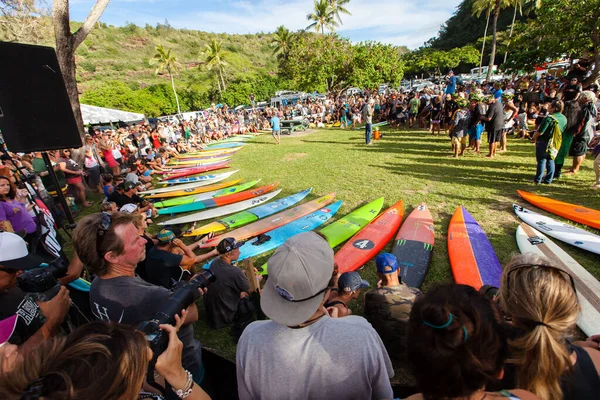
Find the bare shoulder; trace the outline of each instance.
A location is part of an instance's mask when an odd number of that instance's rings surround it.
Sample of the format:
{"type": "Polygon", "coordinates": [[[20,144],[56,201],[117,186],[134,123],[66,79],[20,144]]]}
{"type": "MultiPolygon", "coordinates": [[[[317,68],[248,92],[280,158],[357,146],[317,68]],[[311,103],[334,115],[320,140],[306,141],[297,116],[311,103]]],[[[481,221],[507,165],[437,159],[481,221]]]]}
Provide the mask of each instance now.
{"type": "Polygon", "coordinates": [[[600,374],[600,350],[595,349],[588,347],[582,347],[582,349],[586,351],[590,356],[599,374],[600,374]]]}

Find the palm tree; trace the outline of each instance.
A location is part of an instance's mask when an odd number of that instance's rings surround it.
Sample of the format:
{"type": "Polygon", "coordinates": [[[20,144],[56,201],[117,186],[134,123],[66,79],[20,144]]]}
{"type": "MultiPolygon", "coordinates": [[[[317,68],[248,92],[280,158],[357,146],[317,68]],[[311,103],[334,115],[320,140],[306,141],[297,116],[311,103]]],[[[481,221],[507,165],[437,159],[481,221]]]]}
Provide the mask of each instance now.
{"type": "Polygon", "coordinates": [[[218,88],[219,92],[226,89],[224,78],[224,71],[227,64],[225,57],[227,53],[221,48],[222,42],[218,42],[214,38],[211,43],[205,45],[206,49],[205,54],[205,62],[208,70],[214,71],[217,80],[218,88]]]}
{"type": "Polygon", "coordinates": [[[177,93],[175,89],[174,80],[174,74],[178,72],[182,69],[182,65],[178,62],[176,56],[171,54],[171,50],[166,50],[161,44],[156,47],[156,53],[153,59],[153,63],[158,65],[155,71],[155,74],[161,74],[166,71],[170,77],[175,98],[177,106],[177,110],[180,115],[181,113],[180,106],[178,97],[177,93]]]}
{"type": "Polygon", "coordinates": [[[484,4],[486,5],[481,4],[477,5],[478,4],[473,4],[472,10],[472,14],[479,18],[484,11],[486,12],[487,18],[482,47],[480,58],[479,69],[480,74],[482,66],[486,40],[490,17],[491,11],[489,4],[484,4]]]}
{"type": "Polygon", "coordinates": [[[270,45],[273,49],[273,54],[280,58],[287,59],[290,49],[291,43],[296,36],[285,27],[286,26],[281,25],[275,31],[270,45]]]}
{"type": "Polygon", "coordinates": [[[315,28],[316,33],[320,30],[323,35],[325,28],[333,31],[335,27],[339,25],[335,18],[334,13],[330,5],[329,0],[314,0],[314,8],[313,12],[307,15],[307,20],[314,21],[305,29],[315,28]]]}
{"type": "Polygon", "coordinates": [[[497,43],[497,25],[498,19],[501,9],[510,6],[514,0],[475,0],[473,4],[473,14],[479,13],[479,15],[485,10],[487,10],[493,18],[492,21],[492,47],[488,69],[486,79],[486,81],[490,81],[495,60],[497,43]]]}
{"type": "MultiPolygon", "coordinates": [[[[514,4],[514,10],[512,22],[509,35],[509,42],[512,37],[516,19],[517,11],[522,15],[523,13],[523,6],[529,3],[533,3],[529,11],[532,9],[539,9],[541,6],[541,0],[511,0],[514,4]]],[[[504,59],[504,64],[507,61],[508,47],[506,48],[504,59]]]]}
{"type": "Polygon", "coordinates": [[[343,24],[340,15],[342,13],[348,15],[352,15],[344,6],[351,2],[349,1],[351,0],[329,0],[329,4],[332,11],[332,12],[337,19],[340,24],[343,24]]]}

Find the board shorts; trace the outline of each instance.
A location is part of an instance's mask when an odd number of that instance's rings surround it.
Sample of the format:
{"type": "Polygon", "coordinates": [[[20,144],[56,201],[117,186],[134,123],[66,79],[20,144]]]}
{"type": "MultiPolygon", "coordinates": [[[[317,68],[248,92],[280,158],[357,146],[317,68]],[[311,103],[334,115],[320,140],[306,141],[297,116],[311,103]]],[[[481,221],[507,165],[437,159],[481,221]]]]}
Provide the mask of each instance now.
{"type": "Polygon", "coordinates": [[[275,134],[280,135],[281,130],[272,130],[272,134],[275,135],[275,134]]]}
{"type": "Polygon", "coordinates": [[[569,153],[569,156],[574,156],[574,157],[586,155],[587,151],[587,138],[580,135],[574,137],[571,146],[569,153]]]}
{"type": "Polygon", "coordinates": [[[347,118],[346,116],[342,116],[341,118],[340,116],[340,123],[345,123],[347,122],[347,118]]]}
{"type": "Polygon", "coordinates": [[[500,130],[495,130],[492,132],[488,132],[488,143],[495,143],[500,141],[502,135],[503,129],[498,129],[500,130]]]}
{"type": "Polygon", "coordinates": [[[477,125],[469,129],[468,133],[469,137],[473,140],[481,140],[481,136],[483,131],[483,125],[481,124],[477,124],[477,125]]]}
{"type": "Polygon", "coordinates": [[[439,119],[437,120],[431,120],[431,123],[434,124],[440,124],[440,120],[439,119]]]}

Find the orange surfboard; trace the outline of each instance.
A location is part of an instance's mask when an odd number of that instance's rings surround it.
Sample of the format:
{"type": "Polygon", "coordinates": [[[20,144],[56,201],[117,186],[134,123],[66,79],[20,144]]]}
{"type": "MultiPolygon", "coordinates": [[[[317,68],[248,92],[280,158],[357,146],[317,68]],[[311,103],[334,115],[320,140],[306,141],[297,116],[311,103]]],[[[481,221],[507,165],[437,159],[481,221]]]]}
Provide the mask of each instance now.
{"type": "Polygon", "coordinates": [[[600,211],[573,204],[555,200],[550,198],[519,190],[516,192],[524,199],[537,207],[564,218],[598,229],[600,229],[600,211]]]}

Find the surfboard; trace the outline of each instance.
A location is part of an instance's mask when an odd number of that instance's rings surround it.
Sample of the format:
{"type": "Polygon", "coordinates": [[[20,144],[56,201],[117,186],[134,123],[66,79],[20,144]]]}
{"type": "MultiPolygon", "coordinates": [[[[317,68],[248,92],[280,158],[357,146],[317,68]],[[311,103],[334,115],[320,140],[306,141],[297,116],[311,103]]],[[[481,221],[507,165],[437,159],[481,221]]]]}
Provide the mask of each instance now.
{"type": "Polygon", "coordinates": [[[227,172],[219,174],[207,175],[210,177],[203,180],[198,181],[185,184],[178,184],[166,187],[147,190],[139,193],[141,195],[146,195],[144,194],[152,195],[161,193],[165,193],[195,188],[212,184],[219,182],[229,177],[239,171],[238,169],[233,171],[227,172]]]}
{"type": "Polygon", "coordinates": [[[218,197],[226,195],[240,192],[248,189],[256,185],[261,179],[222,189],[204,193],[192,195],[178,197],[178,198],[169,199],[154,203],[154,207],[159,208],[172,207],[174,206],[191,203],[197,201],[209,199],[214,197],[218,197]]]}
{"type": "Polygon", "coordinates": [[[550,198],[519,190],[516,192],[524,199],[537,207],[564,218],[598,229],[600,229],[600,211],[585,207],[552,199],[550,198]]]}
{"type": "Polygon", "coordinates": [[[551,218],[534,212],[528,209],[513,204],[513,208],[516,214],[521,220],[543,233],[576,247],[592,252],[596,254],[600,254],[600,236],[591,233],[584,230],[568,224],[560,222],[551,218]]]}
{"type": "Polygon", "coordinates": [[[340,273],[356,270],[365,264],[379,252],[392,239],[393,235],[397,232],[402,220],[404,211],[402,199],[381,214],[374,220],[355,235],[335,254],[334,261],[337,265],[340,273]]]}
{"type": "MultiPolygon", "coordinates": [[[[162,184],[172,185],[190,183],[205,180],[204,175],[199,175],[195,174],[194,176],[187,177],[175,179],[171,179],[163,182],[159,182],[162,184]]],[[[224,166],[219,168],[218,169],[224,168],[228,168],[228,166],[224,166]]]]}
{"type": "Polygon", "coordinates": [[[171,166],[184,166],[188,167],[193,166],[203,166],[209,164],[213,164],[233,159],[231,155],[227,155],[218,158],[210,159],[205,159],[193,158],[181,160],[174,161],[170,161],[168,165],[171,166]]]}
{"type": "Polygon", "coordinates": [[[521,223],[517,229],[516,236],[518,246],[521,253],[533,253],[546,258],[555,266],[562,268],[573,277],[581,310],[577,324],[586,335],[591,336],[600,332],[600,282],[574,259],[562,249],[543,234],[525,223],[521,223]]]}
{"type": "Polygon", "coordinates": [[[212,171],[220,169],[227,168],[230,162],[229,160],[224,162],[219,162],[215,164],[210,164],[206,166],[203,166],[191,168],[185,170],[167,174],[161,179],[159,183],[173,183],[173,180],[186,177],[192,175],[200,174],[206,172],[212,171]]]}
{"type": "MultiPolygon", "coordinates": [[[[333,248],[344,242],[354,235],[375,218],[380,213],[385,198],[381,197],[357,209],[343,217],[333,222],[320,230],[319,233],[323,235],[331,247],[333,248]]],[[[268,268],[267,262],[258,269],[260,274],[267,274],[268,268]]]]}
{"type": "Polygon", "coordinates": [[[247,239],[277,228],[317,210],[324,207],[332,202],[335,196],[335,192],[314,200],[304,203],[289,209],[259,220],[221,235],[213,237],[213,238],[200,246],[204,248],[216,247],[219,242],[226,237],[232,237],[239,241],[247,239]]]}
{"type": "Polygon", "coordinates": [[[433,220],[430,211],[425,203],[422,203],[412,211],[402,225],[394,241],[392,252],[397,258],[400,271],[401,280],[409,286],[414,287],[420,287],[424,280],[430,265],[434,244],[434,229],[433,220]]]}
{"type": "Polygon", "coordinates": [[[448,230],[448,251],[451,267],[456,283],[469,285],[478,290],[484,285],[499,287],[502,271],[502,267],[490,242],[483,230],[468,211],[460,205],[451,219],[448,230]]]}
{"type": "Polygon", "coordinates": [[[205,148],[206,150],[223,149],[239,147],[245,146],[246,144],[247,143],[235,142],[227,142],[225,143],[220,143],[210,144],[205,148]]]}
{"type": "Polygon", "coordinates": [[[184,236],[198,236],[213,232],[217,232],[242,226],[274,214],[280,211],[288,208],[301,201],[311,192],[312,187],[305,190],[284,198],[246,210],[208,224],[185,233],[184,236]]]}
{"type": "Polygon", "coordinates": [[[381,197],[357,209],[319,230],[319,233],[323,235],[331,247],[334,248],[347,240],[354,235],[361,229],[374,219],[380,213],[385,198],[381,197]]]}
{"type": "Polygon", "coordinates": [[[180,154],[176,159],[189,158],[201,158],[209,156],[217,156],[215,155],[226,156],[235,153],[240,150],[244,146],[235,147],[223,149],[202,149],[195,152],[191,153],[180,154]]]}
{"type": "Polygon", "coordinates": [[[175,191],[166,193],[160,193],[153,195],[145,196],[146,199],[167,198],[176,198],[182,196],[194,195],[217,190],[239,184],[243,179],[237,179],[224,182],[220,182],[212,185],[203,186],[201,187],[175,191]]]}
{"type": "Polygon", "coordinates": [[[267,193],[267,194],[253,198],[228,205],[194,213],[189,215],[158,223],[160,226],[185,224],[208,219],[217,218],[226,215],[232,214],[267,202],[276,196],[281,192],[281,189],[267,193]]]}
{"type": "Polygon", "coordinates": [[[164,208],[158,210],[158,215],[164,215],[195,211],[203,210],[209,208],[217,207],[234,203],[262,195],[269,192],[278,186],[278,182],[271,184],[255,189],[213,198],[176,206],[164,208]]]}

